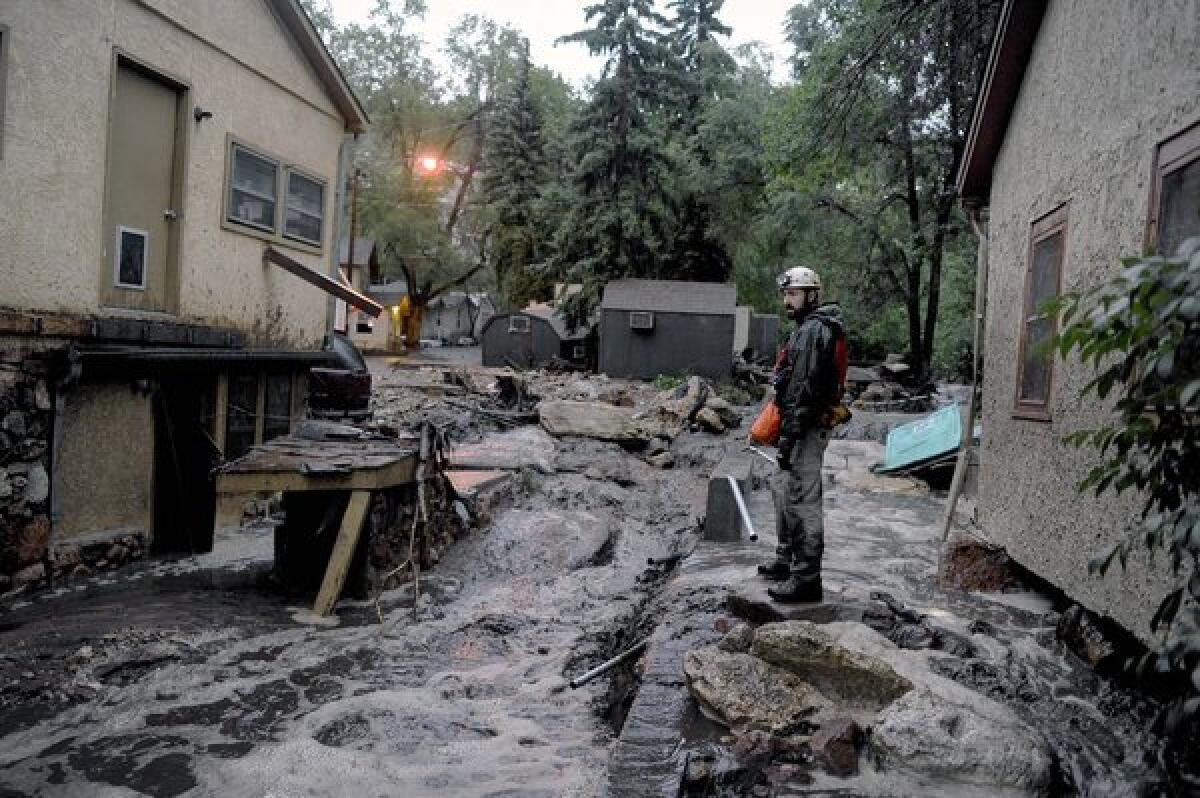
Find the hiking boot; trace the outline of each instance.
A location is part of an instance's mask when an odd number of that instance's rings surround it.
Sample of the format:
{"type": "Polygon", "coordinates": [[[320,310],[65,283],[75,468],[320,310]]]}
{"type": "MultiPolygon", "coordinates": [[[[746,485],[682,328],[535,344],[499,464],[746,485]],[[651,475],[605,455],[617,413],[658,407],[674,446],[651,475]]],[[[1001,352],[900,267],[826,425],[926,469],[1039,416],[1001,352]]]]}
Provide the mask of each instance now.
{"type": "Polygon", "coordinates": [[[821,601],[823,597],[822,586],[820,580],[804,579],[793,574],[785,583],[777,588],[768,588],[767,592],[772,600],[782,603],[816,603],[821,601]]]}
{"type": "Polygon", "coordinates": [[[788,579],[790,575],[790,565],[786,560],[777,559],[769,564],[760,564],[757,569],[759,575],[766,579],[774,581],[782,581],[788,579]]]}

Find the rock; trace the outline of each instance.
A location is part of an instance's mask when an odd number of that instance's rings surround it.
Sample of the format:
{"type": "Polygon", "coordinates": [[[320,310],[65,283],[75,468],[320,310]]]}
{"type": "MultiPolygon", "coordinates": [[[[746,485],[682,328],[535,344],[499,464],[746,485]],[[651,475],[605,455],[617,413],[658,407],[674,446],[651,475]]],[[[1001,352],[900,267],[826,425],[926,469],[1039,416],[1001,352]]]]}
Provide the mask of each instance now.
{"type": "Polygon", "coordinates": [[[823,724],[810,741],[810,746],[816,757],[832,775],[844,778],[854,775],[858,772],[858,752],[864,736],[862,728],[852,719],[845,717],[836,717],[823,724]]]}
{"type": "Polygon", "coordinates": [[[712,789],[715,770],[715,760],[712,756],[694,755],[689,758],[684,775],[684,781],[687,786],[689,794],[706,794],[712,789]]]}
{"type": "Polygon", "coordinates": [[[105,555],[105,559],[116,565],[123,563],[127,557],[128,553],[128,549],[124,546],[120,544],[113,544],[107,551],[105,555]]]}
{"type": "Polygon", "coordinates": [[[1120,668],[1121,658],[1121,642],[1116,632],[1097,615],[1078,604],[1074,604],[1060,617],[1056,631],[1058,638],[1074,653],[1094,669],[1105,672],[1110,672],[1120,668]]]}
{"type": "Polygon", "coordinates": [[[45,501],[49,494],[49,478],[43,464],[37,463],[30,468],[27,478],[28,482],[25,489],[24,499],[30,503],[40,503],[45,501]]]}
{"type": "Polygon", "coordinates": [[[11,433],[16,437],[23,438],[26,433],[26,423],[24,415],[18,410],[12,410],[3,419],[2,425],[5,430],[11,433]]]}
{"type": "Polygon", "coordinates": [[[804,766],[788,763],[769,766],[764,773],[771,784],[788,786],[805,785],[811,784],[813,780],[812,776],[804,766]]]}
{"type": "Polygon", "coordinates": [[[733,427],[738,425],[741,421],[741,417],[737,410],[726,400],[718,396],[710,396],[705,403],[705,409],[714,411],[719,417],[726,427],[733,427]]]}
{"type": "Polygon", "coordinates": [[[751,730],[737,737],[732,748],[732,752],[736,761],[744,765],[760,767],[768,763],[777,750],[776,739],[767,732],[760,730],[751,730]]]}
{"type": "Polygon", "coordinates": [[[71,572],[71,577],[78,579],[89,578],[93,574],[92,570],[83,564],[78,564],[71,572]]]}
{"type": "Polygon", "coordinates": [[[1050,786],[1053,768],[1052,756],[1043,739],[1013,716],[1007,720],[993,713],[985,715],[964,704],[954,703],[923,689],[912,691],[881,711],[873,724],[868,748],[874,761],[884,768],[919,773],[923,778],[936,780],[948,794],[953,794],[953,784],[962,784],[984,789],[985,794],[999,793],[1001,788],[1021,790],[1031,794],[1042,794],[1050,786]]]}
{"type": "Polygon", "coordinates": [[[701,377],[693,376],[685,383],[672,390],[659,395],[657,404],[680,420],[689,423],[697,414],[705,404],[712,393],[711,387],[701,377]]]}
{"type": "Polygon", "coordinates": [[[752,653],[765,661],[799,676],[813,685],[827,697],[845,706],[875,711],[889,704],[913,688],[912,683],[898,674],[888,663],[864,653],[841,646],[822,628],[808,621],[788,621],[761,626],[756,630],[752,653]]]}
{"type": "Polygon", "coordinates": [[[969,591],[998,591],[1021,586],[1021,580],[1017,567],[1003,549],[972,541],[958,541],[948,545],[943,554],[940,578],[943,585],[969,591]]]}
{"type": "Polygon", "coordinates": [[[829,701],[813,686],[794,674],[769,664],[750,654],[723,651],[713,646],[689,651],[685,656],[684,669],[691,690],[703,707],[738,735],[756,729],[781,734],[801,733],[811,725],[814,713],[829,706],[829,701]]]}
{"type": "Polygon", "coordinates": [[[49,520],[45,515],[39,515],[20,525],[15,537],[14,550],[19,568],[39,562],[45,557],[51,529],[49,520]]]}
{"type": "Polygon", "coordinates": [[[33,394],[35,407],[40,411],[49,411],[51,407],[50,399],[46,384],[43,380],[38,380],[35,386],[33,394]]]}
{"type": "Polygon", "coordinates": [[[646,462],[650,465],[662,469],[668,469],[673,467],[676,463],[674,456],[671,452],[667,451],[646,458],[646,462]]]}
{"type": "Polygon", "coordinates": [[[725,425],[716,411],[707,406],[696,412],[695,419],[704,429],[717,434],[722,434],[725,430],[725,425]]]}
{"type": "Polygon", "coordinates": [[[12,577],[12,584],[14,589],[36,584],[45,579],[46,574],[46,570],[43,563],[39,562],[28,566],[16,572],[12,577]]]}
{"type": "Polygon", "coordinates": [[[60,570],[67,571],[82,563],[83,562],[82,553],[78,546],[71,545],[67,545],[53,551],[52,555],[55,567],[60,570]]]}
{"type": "Polygon", "coordinates": [[[654,437],[648,441],[645,452],[648,457],[660,454],[669,451],[670,441],[660,437],[654,437]]]}
{"type": "Polygon", "coordinates": [[[746,653],[750,651],[754,638],[754,629],[747,624],[743,623],[733,627],[717,645],[722,651],[746,653]]]}
{"type": "Polygon", "coordinates": [[[562,400],[548,400],[540,403],[537,408],[540,422],[544,430],[555,437],[575,436],[621,443],[643,443],[652,437],[630,410],[599,402],[582,402],[562,400]]]}

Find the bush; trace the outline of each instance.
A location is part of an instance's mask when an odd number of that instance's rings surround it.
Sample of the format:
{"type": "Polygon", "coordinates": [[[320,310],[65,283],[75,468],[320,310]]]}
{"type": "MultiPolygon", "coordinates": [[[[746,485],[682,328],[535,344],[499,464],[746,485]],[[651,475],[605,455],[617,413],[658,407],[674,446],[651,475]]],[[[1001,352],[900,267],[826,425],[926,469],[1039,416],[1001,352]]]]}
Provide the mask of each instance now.
{"type": "Polygon", "coordinates": [[[659,374],[654,378],[653,383],[658,390],[663,391],[672,390],[685,382],[686,378],[680,376],[674,375],[659,374]]]}
{"type": "Polygon", "coordinates": [[[1190,693],[1173,706],[1172,721],[1200,711],[1200,425],[1200,237],[1187,240],[1177,256],[1127,259],[1117,278],[1081,295],[1068,295],[1051,307],[1052,312],[1062,311],[1064,327],[1055,344],[1063,359],[1074,350],[1095,375],[1080,393],[1103,401],[1115,397],[1116,420],[1098,429],[1078,432],[1066,438],[1071,445],[1097,448],[1100,458],[1080,486],[1080,491],[1137,493],[1145,499],[1129,535],[1091,560],[1088,570],[1102,574],[1116,561],[1125,567],[1130,551],[1140,543],[1152,553],[1165,550],[1176,585],[1161,601],[1151,621],[1151,630],[1159,635],[1160,647],[1136,664],[1139,677],[1152,665],[1158,670],[1190,672],[1190,693]]]}

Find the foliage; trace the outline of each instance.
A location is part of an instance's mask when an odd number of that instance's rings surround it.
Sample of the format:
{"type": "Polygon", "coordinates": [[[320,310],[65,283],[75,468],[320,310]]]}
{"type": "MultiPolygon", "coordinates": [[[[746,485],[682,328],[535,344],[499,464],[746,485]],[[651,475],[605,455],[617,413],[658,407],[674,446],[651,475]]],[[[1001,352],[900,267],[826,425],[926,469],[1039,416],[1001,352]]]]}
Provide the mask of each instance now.
{"type": "Polygon", "coordinates": [[[654,378],[653,383],[656,388],[661,391],[672,390],[686,382],[686,378],[676,375],[659,374],[654,378]]]}
{"type": "Polygon", "coordinates": [[[797,52],[791,65],[798,82],[785,95],[769,130],[774,205],[806,221],[797,227],[787,248],[797,257],[831,273],[845,296],[866,294],[863,311],[899,304],[905,314],[907,347],[919,376],[931,375],[942,299],[943,276],[948,268],[970,268],[970,260],[947,258],[969,235],[958,208],[954,185],[999,3],[995,0],[818,0],[792,9],[786,30],[797,52]]]}
{"type": "Polygon", "coordinates": [[[1125,567],[1129,554],[1139,543],[1150,551],[1164,550],[1177,585],[1162,600],[1151,622],[1152,631],[1164,633],[1157,656],[1159,670],[1190,670],[1193,696],[1180,706],[1188,716],[1200,712],[1200,237],[1187,240],[1176,257],[1129,258],[1116,278],[1080,295],[1069,295],[1051,307],[1051,312],[1063,311],[1064,327],[1055,343],[1062,358],[1073,352],[1095,372],[1080,394],[1115,403],[1116,419],[1097,429],[1078,432],[1068,437],[1069,444],[1097,449],[1101,458],[1080,486],[1080,491],[1136,493],[1144,500],[1133,532],[1092,560],[1089,570],[1103,574],[1117,560],[1125,567]]]}

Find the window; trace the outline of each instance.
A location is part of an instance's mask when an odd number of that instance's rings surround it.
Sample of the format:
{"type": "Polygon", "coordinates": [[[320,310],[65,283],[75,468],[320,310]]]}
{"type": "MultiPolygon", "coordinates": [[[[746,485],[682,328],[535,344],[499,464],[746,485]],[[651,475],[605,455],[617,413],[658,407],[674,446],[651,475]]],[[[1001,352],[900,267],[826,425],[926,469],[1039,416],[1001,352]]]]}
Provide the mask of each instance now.
{"type": "Polygon", "coordinates": [[[263,432],[263,442],[268,441],[274,438],[285,435],[290,431],[292,412],[292,380],[290,374],[266,374],[263,432]]]}
{"type": "Polygon", "coordinates": [[[223,452],[226,461],[241,457],[253,446],[289,433],[296,404],[295,386],[292,373],[274,373],[244,372],[231,374],[226,379],[224,393],[219,387],[214,404],[219,404],[223,396],[225,401],[223,452]]]}
{"type": "Polygon", "coordinates": [[[7,27],[0,23],[0,159],[3,159],[3,133],[5,125],[4,113],[5,109],[6,70],[8,47],[10,35],[7,27]]]}
{"type": "Polygon", "coordinates": [[[232,152],[228,217],[229,221],[248,225],[264,231],[274,232],[277,200],[278,164],[235,143],[232,152]]]}
{"type": "Polygon", "coordinates": [[[1053,353],[1045,350],[1056,331],[1056,318],[1043,310],[1046,303],[1058,296],[1065,251],[1068,206],[1064,205],[1036,222],[1032,226],[1019,339],[1017,390],[1014,416],[1037,420],[1050,420],[1049,404],[1053,372],[1053,353]]]}
{"type": "Polygon", "coordinates": [[[227,228],[285,245],[318,252],[323,244],[325,182],[277,158],[230,138],[225,219],[227,228]]]}
{"type": "Polygon", "coordinates": [[[1156,254],[1173,255],[1187,238],[1200,234],[1200,121],[1163,142],[1157,148],[1152,186],[1151,211],[1148,229],[1148,249],[1156,254]]]}
{"type": "Polygon", "coordinates": [[[228,409],[226,419],[225,448],[224,454],[226,460],[232,460],[244,455],[256,441],[258,400],[258,378],[256,374],[230,375],[228,391],[228,409]]]}
{"type": "Polygon", "coordinates": [[[584,359],[586,356],[586,350],[585,346],[580,345],[576,345],[573,349],[573,359],[580,360],[584,359]]]}
{"type": "Polygon", "coordinates": [[[530,330],[530,321],[528,317],[522,316],[512,316],[509,320],[508,332],[513,333],[528,333],[530,330]]]}
{"type": "Polygon", "coordinates": [[[323,218],[323,184],[297,172],[289,170],[284,229],[284,236],[320,247],[323,218]]]}

